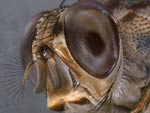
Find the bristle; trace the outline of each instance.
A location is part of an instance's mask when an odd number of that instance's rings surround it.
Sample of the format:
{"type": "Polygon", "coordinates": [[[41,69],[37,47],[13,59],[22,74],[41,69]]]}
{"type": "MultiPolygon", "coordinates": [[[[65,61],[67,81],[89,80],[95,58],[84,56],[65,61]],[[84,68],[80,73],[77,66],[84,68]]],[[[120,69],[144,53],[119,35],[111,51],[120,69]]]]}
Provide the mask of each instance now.
{"type": "Polygon", "coordinates": [[[12,98],[10,99],[15,100],[15,98],[18,102],[20,99],[20,95],[22,95],[22,89],[24,89],[24,88],[21,83],[22,80],[20,79],[15,80],[8,83],[10,84],[4,84],[7,86],[6,89],[9,96],[10,94],[12,98]]]}
{"type": "Polygon", "coordinates": [[[19,67],[21,71],[22,69],[23,71],[22,67],[19,66],[21,65],[13,64],[8,64],[6,63],[1,65],[3,65],[3,68],[9,68],[7,67],[16,68],[18,69],[19,67]]]}
{"type": "Polygon", "coordinates": [[[12,100],[17,100],[18,102],[23,98],[24,90],[24,86],[22,85],[22,81],[24,73],[24,71],[20,57],[19,49],[15,49],[5,53],[3,59],[1,66],[2,68],[2,74],[0,76],[0,84],[4,86],[5,87],[7,92],[10,98],[11,96],[12,100]]]}
{"type": "Polygon", "coordinates": [[[6,80],[1,80],[1,83],[3,83],[3,85],[11,85],[11,83],[19,82],[17,80],[19,79],[20,81],[21,77],[16,77],[18,78],[10,78],[6,80]]]}
{"type": "MultiPolygon", "coordinates": [[[[3,69],[7,69],[7,71],[6,70],[2,70],[7,72],[4,72],[6,73],[10,73],[8,74],[13,73],[24,73],[24,70],[23,69],[19,69],[19,67],[17,68],[18,67],[14,68],[10,67],[6,67],[4,68],[3,66],[3,69]]],[[[11,66],[11,65],[10,64],[10,66],[11,66]]]]}
{"type": "Polygon", "coordinates": [[[18,73],[14,75],[15,74],[10,73],[12,74],[1,76],[0,77],[1,78],[8,78],[12,77],[13,78],[21,75],[23,74],[18,73]]]}
{"type": "Polygon", "coordinates": [[[21,84],[18,84],[14,87],[12,88],[14,89],[8,90],[8,94],[12,95],[12,100],[18,99],[16,100],[19,101],[20,101],[20,97],[23,93],[21,92],[25,92],[21,90],[24,90],[24,87],[21,86],[21,84]]]}
{"type": "Polygon", "coordinates": [[[20,65],[21,65],[21,61],[20,63],[21,60],[19,55],[19,51],[18,49],[18,53],[13,53],[10,55],[9,53],[6,57],[6,59],[12,61],[9,63],[16,63],[20,65]]]}

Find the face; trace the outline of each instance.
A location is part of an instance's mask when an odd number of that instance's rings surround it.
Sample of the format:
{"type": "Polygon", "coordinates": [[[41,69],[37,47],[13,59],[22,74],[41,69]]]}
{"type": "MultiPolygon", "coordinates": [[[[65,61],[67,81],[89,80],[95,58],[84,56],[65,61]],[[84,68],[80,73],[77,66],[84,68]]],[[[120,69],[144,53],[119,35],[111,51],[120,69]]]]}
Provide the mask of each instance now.
{"type": "Polygon", "coordinates": [[[109,94],[113,85],[117,75],[120,74],[120,68],[122,57],[122,49],[119,38],[116,24],[113,17],[109,13],[103,5],[98,2],[89,0],[85,1],[84,0],[74,4],[69,7],[65,7],[58,9],[50,11],[40,13],[34,17],[32,21],[27,28],[26,36],[23,40],[21,46],[21,55],[22,63],[25,69],[23,81],[24,86],[29,74],[33,67],[35,67],[37,78],[36,85],[34,91],[35,93],[39,93],[44,92],[47,94],[47,107],[51,109],[58,110],[63,109],[66,103],[76,103],[81,104],[88,100],[91,103],[96,106],[102,98],[106,98],[109,94]]]}

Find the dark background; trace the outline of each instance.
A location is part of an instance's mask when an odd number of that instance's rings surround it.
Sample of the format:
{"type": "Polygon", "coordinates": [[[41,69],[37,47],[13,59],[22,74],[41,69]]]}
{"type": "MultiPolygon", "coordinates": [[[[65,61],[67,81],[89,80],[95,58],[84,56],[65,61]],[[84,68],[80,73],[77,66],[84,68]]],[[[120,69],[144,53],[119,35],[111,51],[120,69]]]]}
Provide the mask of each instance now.
{"type": "MultiPolygon", "coordinates": [[[[5,54],[12,51],[16,48],[19,47],[21,37],[23,36],[24,30],[26,25],[32,17],[32,16],[41,11],[49,9],[48,10],[58,7],[61,1],[62,0],[0,0],[0,63],[4,62],[8,62],[7,61],[5,58],[7,54],[5,54]]],[[[20,103],[16,103],[18,102],[11,101],[10,95],[8,95],[6,89],[0,83],[0,113],[55,113],[47,109],[46,104],[46,100],[45,95],[42,94],[38,95],[33,93],[32,89],[30,84],[28,84],[23,101],[20,103]]],[[[4,70],[0,64],[0,76],[4,74],[2,73],[4,70]]],[[[72,0],[68,0],[65,4],[70,4],[72,0]]]]}

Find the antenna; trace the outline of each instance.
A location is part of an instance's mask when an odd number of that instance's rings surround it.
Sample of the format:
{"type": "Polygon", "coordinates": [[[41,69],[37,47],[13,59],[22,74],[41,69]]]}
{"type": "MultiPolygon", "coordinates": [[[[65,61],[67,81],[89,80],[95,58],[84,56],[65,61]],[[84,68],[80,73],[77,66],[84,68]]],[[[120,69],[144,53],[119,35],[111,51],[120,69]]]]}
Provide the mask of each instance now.
{"type": "Polygon", "coordinates": [[[67,0],[62,0],[62,1],[59,6],[59,8],[61,8],[65,2],[67,0]]]}

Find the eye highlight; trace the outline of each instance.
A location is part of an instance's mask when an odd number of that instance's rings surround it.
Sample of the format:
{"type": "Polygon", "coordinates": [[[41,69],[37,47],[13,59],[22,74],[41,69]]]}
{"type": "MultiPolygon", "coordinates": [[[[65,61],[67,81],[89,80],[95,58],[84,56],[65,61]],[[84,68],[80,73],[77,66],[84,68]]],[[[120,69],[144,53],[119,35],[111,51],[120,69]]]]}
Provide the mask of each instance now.
{"type": "Polygon", "coordinates": [[[99,3],[95,1],[93,2],[88,0],[86,1],[81,1],[76,3],[69,8],[65,16],[65,25],[64,29],[65,33],[65,37],[68,48],[73,57],[80,66],[87,72],[91,75],[96,77],[99,78],[104,78],[108,76],[109,74],[113,69],[117,61],[119,52],[119,39],[117,29],[117,27],[112,17],[106,9],[99,3]]]}

